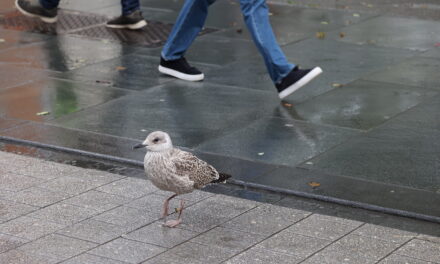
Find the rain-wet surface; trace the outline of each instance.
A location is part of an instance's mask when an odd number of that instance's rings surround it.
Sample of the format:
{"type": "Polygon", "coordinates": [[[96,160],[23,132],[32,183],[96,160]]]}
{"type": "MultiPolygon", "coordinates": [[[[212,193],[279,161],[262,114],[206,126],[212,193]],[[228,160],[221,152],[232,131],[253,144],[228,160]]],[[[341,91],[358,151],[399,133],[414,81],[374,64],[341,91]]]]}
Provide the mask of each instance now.
{"type": "MultiPolygon", "coordinates": [[[[262,61],[243,23],[238,2],[219,0],[211,9],[206,25],[217,30],[199,37],[189,51],[186,58],[206,74],[205,82],[191,83],[175,80],[157,73],[160,49],[136,43],[126,44],[110,39],[98,39],[79,34],[64,34],[52,35],[27,32],[19,28],[0,28],[0,136],[140,161],[144,151],[134,151],[130,148],[155,129],[170,132],[174,144],[194,152],[222,171],[232,174],[235,180],[277,188],[337,198],[439,217],[440,183],[440,19],[433,15],[424,20],[418,19],[420,7],[406,1],[399,6],[372,1],[369,6],[356,1],[344,0],[347,9],[335,2],[309,1],[313,6],[302,7],[270,4],[271,20],[283,49],[290,60],[304,67],[321,66],[324,72],[318,79],[300,91],[280,102],[262,61]],[[400,11],[408,17],[392,17],[386,14],[387,8],[400,11]]],[[[140,167],[128,169],[120,165],[90,161],[84,157],[72,157],[64,153],[17,145],[0,143],[0,150],[17,152],[76,165],[141,176],[140,167]]],[[[142,9],[146,19],[172,24],[183,1],[142,0],[142,9]]],[[[99,13],[99,17],[119,15],[119,1],[63,1],[61,7],[70,12],[99,13]]],[[[0,15],[11,13],[12,1],[1,1],[0,15]]],[[[433,3],[425,7],[427,15],[436,8],[433,3]]]]}

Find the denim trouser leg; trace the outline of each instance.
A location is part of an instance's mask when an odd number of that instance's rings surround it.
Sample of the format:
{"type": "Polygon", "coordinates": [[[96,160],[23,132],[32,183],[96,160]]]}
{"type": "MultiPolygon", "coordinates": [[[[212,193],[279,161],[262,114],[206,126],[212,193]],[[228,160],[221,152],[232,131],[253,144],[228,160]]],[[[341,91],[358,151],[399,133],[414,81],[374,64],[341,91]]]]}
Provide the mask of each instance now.
{"type": "Polygon", "coordinates": [[[269,74],[273,82],[276,83],[280,82],[282,78],[286,76],[295,66],[287,61],[285,56],[277,42],[269,21],[269,14],[266,0],[240,0],[241,10],[246,24],[250,32],[257,47],[262,55],[269,74]]]}
{"type": "Polygon", "coordinates": [[[39,0],[41,5],[45,8],[48,9],[52,9],[58,7],[60,0],[39,0]]]}
{"type": "Polygon", "coordinates": [[[165,60],[174,60],[182,57],[202,29],[206,19],[209,5],[215,2],[215,0],[186,0],[181,10],[178,18],[165,44],[161,54],[165,60]]]}
{"type": "Polygon", "coordinates": [[[139,0],[121,0],[122,11],[122,15],[128,15],[135,11],[140,9],[140,4],[139,0]]]}

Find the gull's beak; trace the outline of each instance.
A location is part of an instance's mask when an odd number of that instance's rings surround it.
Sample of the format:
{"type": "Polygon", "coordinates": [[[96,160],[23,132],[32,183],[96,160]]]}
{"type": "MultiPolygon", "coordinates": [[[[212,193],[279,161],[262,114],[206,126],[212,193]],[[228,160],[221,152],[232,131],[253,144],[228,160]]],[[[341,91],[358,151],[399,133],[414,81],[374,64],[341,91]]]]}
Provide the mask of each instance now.
{"type": "Polygon", "coordinates": [[[141,143],[136,145],[135,145],[132,147],[134,151],[134,149],[143,148],[147,146],[141,143]]]}

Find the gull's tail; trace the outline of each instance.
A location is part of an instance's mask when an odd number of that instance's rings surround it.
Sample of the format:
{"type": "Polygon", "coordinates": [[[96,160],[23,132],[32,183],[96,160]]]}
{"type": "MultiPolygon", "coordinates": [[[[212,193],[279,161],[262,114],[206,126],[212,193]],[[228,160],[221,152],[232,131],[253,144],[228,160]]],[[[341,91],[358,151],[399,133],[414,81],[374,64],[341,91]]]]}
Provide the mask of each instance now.
{"type": "Polygon", "coordinates": [[[219,178],[215,180],[214,180],[210,183],[225,183],[227,179],[231,178],[232,176],[227,174],[221,173],[219,173],[219,178]]]}

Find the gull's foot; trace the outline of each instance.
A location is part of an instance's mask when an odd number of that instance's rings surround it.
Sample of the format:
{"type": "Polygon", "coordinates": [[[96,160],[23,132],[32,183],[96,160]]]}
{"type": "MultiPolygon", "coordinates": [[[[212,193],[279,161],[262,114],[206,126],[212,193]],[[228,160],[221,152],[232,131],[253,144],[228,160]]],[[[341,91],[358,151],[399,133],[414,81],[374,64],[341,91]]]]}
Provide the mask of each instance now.
{"type": "Polygon", "coordinates": [[[179,220],[170,220],[165,222],[164,225],[165,226],[172,228],[173,228],[180,224],[181,223],[181,219],[177,219],[179,220]]]}

